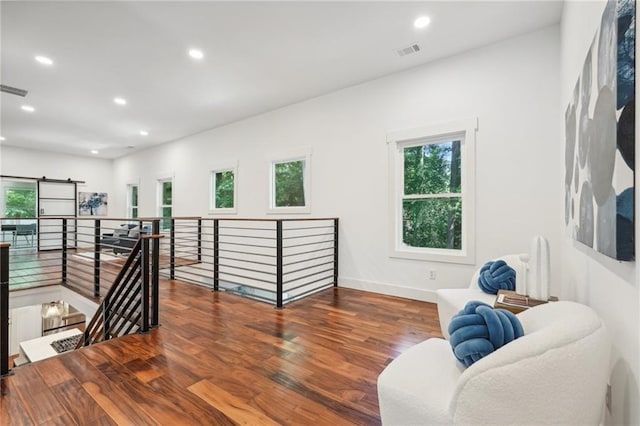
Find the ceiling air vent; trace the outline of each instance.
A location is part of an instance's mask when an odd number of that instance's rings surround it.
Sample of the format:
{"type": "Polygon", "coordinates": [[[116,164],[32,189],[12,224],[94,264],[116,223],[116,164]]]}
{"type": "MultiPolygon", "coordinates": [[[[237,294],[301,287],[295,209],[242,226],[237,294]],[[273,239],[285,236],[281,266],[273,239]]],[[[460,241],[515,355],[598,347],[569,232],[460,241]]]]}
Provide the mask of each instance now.
{"type": "Polygon", "coordinates": [[[418,52],[420,49],[419,44],[415,43],[407,47],[400,49],[397,50],[398,55],[402,57],[411,54],[418,52]]]}
{"type": "Polygon", "coordinates": [[[5,85],[0,85],[0,92],[3,92],[19,96],[25,97],[27,94],[27,90],[25,90],[5,85]]]}

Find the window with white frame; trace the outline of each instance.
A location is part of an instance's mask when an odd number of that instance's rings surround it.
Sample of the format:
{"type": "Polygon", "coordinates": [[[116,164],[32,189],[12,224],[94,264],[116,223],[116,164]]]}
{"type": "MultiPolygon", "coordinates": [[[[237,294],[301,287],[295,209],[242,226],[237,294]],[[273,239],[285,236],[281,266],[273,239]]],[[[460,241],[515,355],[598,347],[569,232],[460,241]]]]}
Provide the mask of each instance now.
{"type": "Polygon", "coordinates": [[[172,209],[172,185],[173,183],[171,178],[167,179],[162,179],[158,181],[158,208],[159,216],[164,219],[161,222],[161,229],[166,230],[170,229],[170,221],[165,218],[170,218],[173,216],[172,209]]]}
{"type": "Polygon", "coordinates": [[[285,213],[306,213],[310,212],[310,154],[271,162],[270,175],[270,212],[285,213]]]}
{"type": "Polygon", "coordinates": [[[139,188],[137,184],[128,184],[127,187],[127,218],[138,218],[138,188],[139,188]]]}
{"type": "Polygon", "coordinates": [[[237,176],[237,165],[230,165],[215,167],[211,170],[210,183],[210,213],[236,213],[237,185],[236,174],[237,176]]]}
{"type": "Polygon", "coordinates": [[[391,256],[397,257],[459,263],[474,263],[474,181],[475,134],[477,119],[456,122],[389,133],[387,137],[390,149],[391,191],[391,256]]]}

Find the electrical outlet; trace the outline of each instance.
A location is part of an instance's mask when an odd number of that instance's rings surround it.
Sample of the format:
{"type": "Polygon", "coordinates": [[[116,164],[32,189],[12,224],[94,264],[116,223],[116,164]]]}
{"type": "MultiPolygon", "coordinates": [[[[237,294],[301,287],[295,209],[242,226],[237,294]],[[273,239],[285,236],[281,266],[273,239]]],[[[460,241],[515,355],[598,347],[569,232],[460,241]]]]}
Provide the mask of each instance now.
{"type": "Polygon", "coordinates": [[[606,399],[605,397],[606,402],[606,406],[609,412],[610,415],[611,413],[611,405],[612,401],[611,390],[611,385],[609,384],[607,384],[606,399]]]}
{"type": "Polygon", "coordinates": [[[431,280],[435,280],[436,278],[436,270],[430,270],[429,273],[429,279],[431,280]]]}

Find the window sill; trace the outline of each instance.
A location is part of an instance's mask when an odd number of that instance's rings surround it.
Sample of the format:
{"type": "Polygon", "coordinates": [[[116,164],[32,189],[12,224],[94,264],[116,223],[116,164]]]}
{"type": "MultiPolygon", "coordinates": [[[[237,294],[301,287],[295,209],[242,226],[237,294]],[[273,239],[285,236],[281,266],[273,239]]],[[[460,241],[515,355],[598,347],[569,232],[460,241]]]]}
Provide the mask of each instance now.
{"type": "Polygon", "coordinates": [[[474,254],[460,250],[461,251],[442,249],[420,249],[402,248],[400,249],[392,249],[389,256],[393,258],[428,261],[461,264],[475,264],[475,258],[474,254]]]}

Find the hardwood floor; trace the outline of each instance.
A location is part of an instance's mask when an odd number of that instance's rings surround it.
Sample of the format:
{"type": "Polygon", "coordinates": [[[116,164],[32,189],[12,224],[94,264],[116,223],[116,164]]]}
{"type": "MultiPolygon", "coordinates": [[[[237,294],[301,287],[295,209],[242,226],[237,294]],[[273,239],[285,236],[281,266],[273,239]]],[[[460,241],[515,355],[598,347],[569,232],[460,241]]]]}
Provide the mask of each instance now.
{"type": "Polygon", "coordinates": [[[376,384],[377,376],[389,362],[410,346],[430,337],[440,336],[436,305],[342,288],[330,289],[277,310],[268,305],[196,286],[164,280],[161,284],[161,326],[146,335],[132,335],[99,344],[13,370],[15,374],[2,380],[0,386],[0,425],[75,424],[79,425],[110,424],[133,425],[234,424],[267,425],[273,424],[312,425],[380,424],[376,384]]]}

